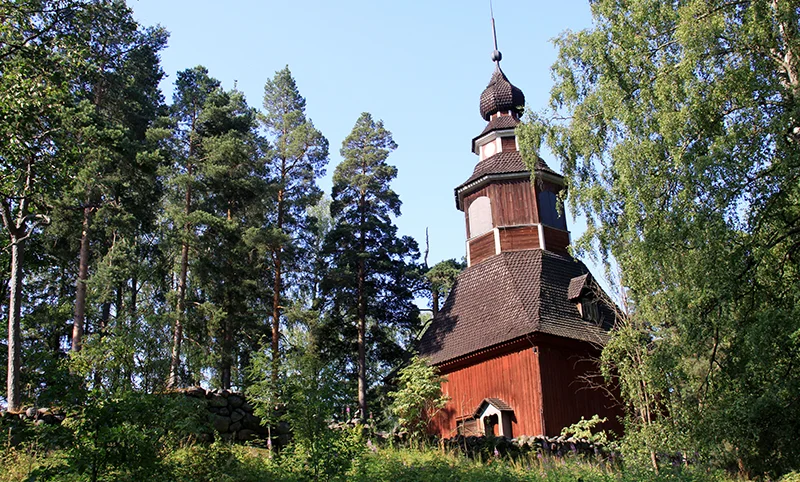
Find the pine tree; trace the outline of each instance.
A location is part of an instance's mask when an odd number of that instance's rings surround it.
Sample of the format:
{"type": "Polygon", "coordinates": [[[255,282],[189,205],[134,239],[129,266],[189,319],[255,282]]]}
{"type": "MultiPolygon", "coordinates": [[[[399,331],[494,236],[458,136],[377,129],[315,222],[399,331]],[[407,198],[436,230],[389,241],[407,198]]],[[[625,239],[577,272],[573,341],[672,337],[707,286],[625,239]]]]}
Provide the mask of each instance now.
{"type": "MultiPolygon", "coordinates": [[[[0,3],[0,12],[4,17],[0,57],[3,85],[0,104],[5,106],[3,127],[11,129],[7,138],[13,139],[0,158],[13,164],[3,172],[13,172],[13,176],[4,178],[9,184],[2,212],[12,243],[12,264],[9,359],[9,399],[12,406],[18,404],[20,353],[19,340],[22,264],[26,245],[31,235],[41,233],[43,222],[68,220],[78,207],[85,215],[75,309],[76,348],[80,346],[85,315],[89,261],[89,226],[91,218],[102,206],[99,216],[103,218],[96,249],[105,255],[124,229],[135,228],[150,221],[157,194],[154,158],[143,155],[145,133],[161,101],[158,85],[161,75],[157,54],[166,41],[166,33],[160,29],[141,31],[124,4],[118,2],[32,1],[0,3]],[[10,105],[4,101],[7,95],[14,101],[10,105]]],[[[103,300],[102,320],[108,321],[109,300],[103,300]]]]}
{"type": "Polygon", "coordinates": [[[196,268],[201,299],[205,302],[210,337],[219,386],[226,389],[234,385],[234,369],[248,364],[238,356],[248,352],[240,349],[244,335],[258,340],[262,334],[255,330],[258,318],[257,302],[261,297],[257,253],[248,242],[254,231],[261,229],[268,201],[267,178],[264,166],[264,142],[256,133],[256,113],[246,103],[243,95],[239,91],[223,92],[218,90],[208,97],[199,121],[198,131],[202,140],[201,148],[205,159],[200,174],[205,195],[198,209],[199,219],[197,244],[199,253],[196,268]]]}
{"type": "Polygon", "coordinates": [[[447,259],[439,262],[425,272],[424,275],[426,282],[425,295],[431,298],[431,310],[433,318],[437,315],[441,305],[446,299],[459,273],[466,268],[466,263],[458,261],[454,259],[447,259]]]}
{"type": "MultiPolygon", "coordinates": [[[[398,170],[386,162],[389,154],[396,146],[389,131],[384,128],[382,121],[374,121],[370,114],[363,113],[342,145],[341,152],[343,159],[334,172],[331,211],[335,223],[327,238],[325,249],[329,265],[323,290],[330,300],[331,319],[328,328],[332,335],[328,337],[345,342],[342,352],[349,355],[356,351],[354,364],[357,368],[358,400],[361,421],[368,417],[367,395],[368,385],[367,371],[368,359],[377,370],[388,368],[402,357],[404,348],[398,340],[407,339],[418,321],[418,311],[413,302],[413,262],[418,256],[416,241],[408,237],[399,237],[391,216],[400,216],[401,201],[390,185],[398,170]]],[[[329,346],[328,350],[337,351],[336,347],[329,346]]]]}
{"type": "Polygon", "coordinates": [[[162,100],[158,85],[163,74],[159,65],[158,52],[166,45],[167,33],[162,29],[140,29],[128,7],[119,2],[100,2],[75,16],[76,29],[80,34],[80,47],[85,63],[74,87],[80,106],[70,119],[71,133],[78,141],[71,154],[77,167],[73,182],[61,201],[62,209],[81,211],[79,266],[77,275],[72,343],[72,351],[80,351],[86,320],[89,276],[93,249],[96,257],[104,256],[108,248],[107,240],[102,239],[106,230],[112,230],[115,223],[136,223],[158,204],[157,157],[144,155],[146,130],[155,118],[162,100]]]}
{"type": "Polygon", "coordinates": [[[269,231],[267,235],[273,276],[272,325],[271,349],[272,353],[272,382],[277,382],[279,372],[281,315],[288,277],[293,274],[293,264],[302,249],[303,230],[308,229],[307,208],[314,205],[320,198],[321,192],[314,181],[323,175],[328,156],[328,141],[305,115],[306,100],[300,95],[296,84],[287,65],[266,83],[263,105],[265,110],[262,116],[262,122],[274,147],[273,153],[268,163],[269,176],[274,184],[274,209],[268,224],[269,231]]]}
{"type": "Polygon", "coordinates": [[[180,234],[176,233],[180,239],[180,254],[177,293],[168,386],[172,387],[178,385],[181,360],[181,352],[186,311],[186,296],[187,292],[190,248],[194,237],[196,193],[194,191],[198,167],[203,161],[204,156],[201,150],[202,140],[198,132],[199,120],[209,96],[219,89],[220,83],[209,76],[206,68],[200,66],[177,73],[171,115],[173,122],[173,155],[174,163],[169,181],[171,189],[170,205],[166,208],[174,229],[180,229],[180,234]]]}

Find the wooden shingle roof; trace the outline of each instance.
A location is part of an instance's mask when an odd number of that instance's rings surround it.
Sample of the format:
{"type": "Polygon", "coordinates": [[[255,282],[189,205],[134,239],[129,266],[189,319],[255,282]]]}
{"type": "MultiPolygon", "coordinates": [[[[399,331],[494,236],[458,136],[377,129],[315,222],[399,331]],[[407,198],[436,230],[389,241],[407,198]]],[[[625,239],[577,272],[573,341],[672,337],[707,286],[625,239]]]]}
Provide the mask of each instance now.
{"type": "Polygon", "coordinates": [[[591,274],[588,273],[571,279],[568,289],[568,300],[573,301],[580,298],[584,289],[589,287],[592,281],[591,274]]]}
{"type": "Polygon", "coordinates": [[[519,117],[523,114],[525,102],[525,98],[523,92],[517,87],[512,85],[501,69],[498,63],[488,85],[481,95],[480,100],[480,112],[482,117],[488,121],[491,115],[498,112],[515,111],[519,117]]]}
{"type": "Polygon", "coordinates": [[[535,333],[543,333],[601,344],[607,340],[607,331],[613,324],[613,310],[601,308],[601,321],[599,325],[582,319],[575,304],[568,299],[569,280],[588,273],[585,264],[570,257],[543,250],[542,249],[501,253],[468,268],[459,275],[444,305],[420,340],[419,352],[433,363],[438,364],[535,333]]]}
{"type": "Polygon", "coordinates": [[[475,139],[479,138],[490,132],[498,130],[513,129],[521,122],[512,116],[505,115],[503,116],[495,117],[491,119],[483,131],[475,139]]]}
{"type": "Polygon", "coordinates": [[[479,405],[473,413],[473,418],[477,418],[486,408],[489,404],[493,406],[498,410],[502,412],[503,411],[508,411],[513,412],[513,410],[506,402],[501,399],[497,398],[485,398],[479,405]]]}
{"type": "MultiPolygon", "coordinates": [[[[461,201],[461,197],[467,194],[461,190],[474,183],[479,184],[482,178],[487,178],[494,175],[501,175],[516,174],[521,177],[531,174],[519,151],[503,151],[487,158],[477,164],[472,174],[469,179],[454,189],[456,201],[456,207],[462,210],[461,201]]],[[[561,175],[549,168],[542,158],[538,157],[535,166],[535,173],[541,173],[563,179],[561,175]]]]}

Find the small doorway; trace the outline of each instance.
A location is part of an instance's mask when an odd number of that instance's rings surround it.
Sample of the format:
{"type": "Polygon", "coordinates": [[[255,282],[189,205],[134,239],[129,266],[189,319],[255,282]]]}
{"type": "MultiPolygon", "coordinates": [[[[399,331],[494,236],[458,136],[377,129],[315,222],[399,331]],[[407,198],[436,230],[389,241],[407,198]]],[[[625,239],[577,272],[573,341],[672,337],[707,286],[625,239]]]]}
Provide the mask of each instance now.
{"type": "Polygon", "coordinates": [[[487,436],[492,436],[496,437],[500,435],[499,430],[499,422],[497,413],[483,418],[484,424],[484,434],[487,436]]]}
{"type": "Polygon", "coordinates": [[[499,398],[486,398],[473,413],[472,417],[478,421],[478,428],[481,429],[483,435],[490,436],[512,438],[512,426],[515,419],[513,410],[509,405],[499,398]]]}

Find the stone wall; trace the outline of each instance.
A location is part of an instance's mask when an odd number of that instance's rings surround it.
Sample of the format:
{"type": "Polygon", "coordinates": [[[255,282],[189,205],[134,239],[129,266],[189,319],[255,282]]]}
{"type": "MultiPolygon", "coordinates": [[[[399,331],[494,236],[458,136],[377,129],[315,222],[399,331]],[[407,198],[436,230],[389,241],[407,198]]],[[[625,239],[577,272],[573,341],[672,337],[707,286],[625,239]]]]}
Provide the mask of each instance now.
{"type": "Polygon", "coordinates": [[[0,411],[0,421],[5,420],[16,420],[32,422],[35,424],[47,424],[54,425],[59,424],[66,418],[66,414],[62,410],[45,408],[26,407],[18,413],[13,413],[4,411],[0,411]]]}
{"type": "MultiPolygon", "coordinates": [[[[213,434],[208,434],[204,441],[211,441],[216,437],[228,440],[241,442],[262,440],[265,445],[270,435],[274,446],[284,446],[288,444],[290,439],[290,427],[285,421],[269,428],[261,425],[261,419],[254,414],[254,410],[243,395],[225,390],[206,390],[201,387],[193,387],[176,391],[186,396],[205,401],[209,424],[213,429],[213,434]]],[[[0,411],[0,426],[5,421],[15,426],[28,423],[56,425],[61,424],[68,415],[64,410],[56,409],[25,407],[22,411],[15,413],[0,411]]]]}
{"type": "Polygon", "coordinates": [[[222,439],[238,441],[250,441],[258,439],[266,440],[270,434],[275,445],[288,445],[290,431],[287,422],[281,422],[273,427],[263,426],[259,417],[254,414],[254,410],[243,395],[225,390],[213,390],[207,391],[200,387],[193,387],[186,389],[178,390],[187,396],[205,400],[209,416],[210,425],[214,428],[214,432],[219,435],[222,439]]]}
{"type": "Polygon", "coordinates": [[[554,457],[561,457],[578,455],[611,460],[618,458],[619,454],[586,440],[562,436],[552,437],[540,436],[521,436],[514,438],[459,435],[448,439],[442,439],[443,446],[452,450],[460,451],[469,457],[516,456],[531,453],[554,457]]]}

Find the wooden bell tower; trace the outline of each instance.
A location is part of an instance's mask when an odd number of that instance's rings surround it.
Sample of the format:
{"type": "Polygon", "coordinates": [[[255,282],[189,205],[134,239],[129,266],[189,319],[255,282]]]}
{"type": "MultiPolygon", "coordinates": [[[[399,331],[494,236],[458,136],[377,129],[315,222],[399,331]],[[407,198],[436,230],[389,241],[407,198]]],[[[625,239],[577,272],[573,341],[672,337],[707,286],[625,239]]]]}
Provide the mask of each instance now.
{"type": "Polygon", "coordinates": [[[593,280],[587,267],[568,253],[570,238],[558,195],[564,188],[564,178],[549,168],[541,158],[523,162],[515,132],[526,101],[521,90],[511,84],[500,67],[501,56],[495,41],[494,72],[480,99],[480,112],[487,125],[472,141],[472,150],[479,158],[471,177],[455,189],[456,207],[465,213],[468,267],[457,278],[447,298],[418,343],[419,353],[448,377],[441,389],[451,398],[428,429],[446,438],[458,434],[514,437],[520,435],[558,435],[564,427],[595,414],[610,418],[609,427],[618,431],[619,404],[607,397],[614,387],[599,388],[585,383],[599,371],[595,362],[615,320],[615,309],[593,280]]]}
{"type": "Polygon", "coordinates": [[[488,85],[480,96],[480,114],[488,123],[483,132],[472,140],[472,151],[480,158],[471,177],[455,189],[456,207],[465,213],[467,242],[467,265],[473,265],[502,252],[541,249],[566,254],[570,239],[558,194],[564,187],[563,177],[550,169],[539,157],[532,169],[522,160],[515,131],[523,113],[525,100],[523,92],[511,84],[500,67],[501,54],[496,49],[491,58],[497,65],[488,85]]]}

